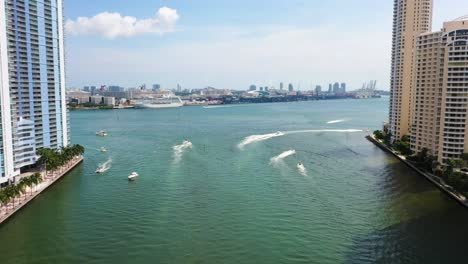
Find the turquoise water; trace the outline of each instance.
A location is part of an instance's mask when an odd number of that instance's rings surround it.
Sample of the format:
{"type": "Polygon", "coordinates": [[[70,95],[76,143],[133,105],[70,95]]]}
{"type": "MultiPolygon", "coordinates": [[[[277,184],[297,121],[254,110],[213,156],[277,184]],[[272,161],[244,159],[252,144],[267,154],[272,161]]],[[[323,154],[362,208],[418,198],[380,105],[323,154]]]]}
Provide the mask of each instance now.
{"type": "Polygon", "coordinates": [[[155,111],[151,110],[71,111],[72,142],[84,145],[87,149],[84,163],[0,228],[0,263],[376,263],[438,263],[463,259],[468,243],[468,212],[403,165],[364,139],[365,133],[354,130],[377,129],[387,117],[388,98],[368,100],[349,100],[245,105],[220,108],[187,107],[180,109],[155,111]],[[241,147],[238,145],[250,136],[269,134],[271,138],[241,147]],[[172,147],[181,144],[188,137],[193,143],[193,148],[182,149],[177,158],[172,147]],[[111,158],[111,168],[103,175],[94,174],[96,167],[111,158]],[[276,162],[270,159],[292,149],[297,153],[276,162]],[[137,182],[128,182],[126,178],[134,170],[141,175],[137,182]],[[110,133],[106,138],[95,137],[95,132],[103,128],[110,133]],[[303,174],[295,165],[303,161],[307,171],[303,174]],[[102,145],[108,149],[108,154],[97,151],[102,145]]]}

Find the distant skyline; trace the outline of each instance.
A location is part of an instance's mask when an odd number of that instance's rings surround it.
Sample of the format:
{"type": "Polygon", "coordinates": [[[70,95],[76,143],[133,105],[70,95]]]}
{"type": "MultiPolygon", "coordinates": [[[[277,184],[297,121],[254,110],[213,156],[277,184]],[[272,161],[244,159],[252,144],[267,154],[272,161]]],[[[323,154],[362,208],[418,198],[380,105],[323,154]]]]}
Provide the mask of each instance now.
{"type": "MultiPolygon", "coordinates": [[[[295,89],[300,82],[301,90],[312,89],[317,85],[326,86],[334,81],[346,82],[348,90],[360,88],[364,82],[374,79],[378,80],[378,89],[389,90],[390,58],[392,32],[393,1],[358,0],[352,1],[343,0],[317,1],[281,0],[238,1],[228,2],[212,0],[184,1],[139,0],[138,4],[125,0],[82,1],[68,0],[65,4],[65,14],[67,22],[66,57],[68,87],[81,87],[85,85],[115,84],[135,87],[145,82],[149,86],[156,83],[168,88],[176,88],[179,83],[184,88],[192,88],[210,86],[229,89],[247,89],[250,85],[279,87],[280,82],[294,84],[295,89]]],[[[441,29],[443,22],[468,14],[468,0],[434,0],[434,17],[433,30],[441,29]]]]}

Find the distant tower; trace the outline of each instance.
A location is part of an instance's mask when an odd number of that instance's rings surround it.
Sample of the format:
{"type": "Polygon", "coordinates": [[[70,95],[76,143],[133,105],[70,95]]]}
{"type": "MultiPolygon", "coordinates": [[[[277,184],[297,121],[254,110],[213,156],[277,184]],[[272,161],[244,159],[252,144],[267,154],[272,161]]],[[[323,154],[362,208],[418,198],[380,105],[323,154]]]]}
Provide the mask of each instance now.
{"type": "Polygon", "coordinates": [[[329,86],[328,93],[332,93],[333,89],[333,86],[330,82],[329,86]]]}
{"type": "Polygon", "coordinates": [[[250,84],[249,91],[253,91],[257,90],[257,89],[256,85],[251,85],[250,84]]]}
{"type": "Polygon", "coordinates": [[[319,85],[318,84],[315,88],[315,92],[317,96],[318,95],[321,93],[322,89],[323,88],[319,85]]]}
{"type": "Polygon", "coordinates": [[[341,83],[341,93],[346,93],[346,83],[341,83]]]}
{"type": "Polygon", "coordinates": [[[333,84],[333,93],[339,93],[340,91],[340,84],[337,82],[333,84]]]}
{"type": "Polygon", "coordinates": [[[294,90],[293,84],[290,83],[288,86],[288,90],[289,92],[293,92],[294,90]]]}
{"type": "Polygon", "coordinates": [[[280,85],[280,90],[283,90],[284,86],[283,82],[281,82],[280,85]]]}

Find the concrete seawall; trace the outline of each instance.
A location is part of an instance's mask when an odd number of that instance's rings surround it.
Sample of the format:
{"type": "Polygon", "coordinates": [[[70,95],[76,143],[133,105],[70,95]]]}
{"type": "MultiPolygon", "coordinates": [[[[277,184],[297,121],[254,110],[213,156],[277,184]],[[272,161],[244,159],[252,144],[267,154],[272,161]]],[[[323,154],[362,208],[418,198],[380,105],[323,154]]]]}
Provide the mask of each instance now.
{"type": "Polygon", "coordinates": [[[430,174],[424,172],[409,162],[402,156],[399,155],[385,145],[381,142],[376,139],[372,136],[369,135],[365,137],[367,139],[386,152],[390,153],[406,165],[412,169],[420,175],[425,177],[429,181],[435,185],[449,196],[454,199],[460,204],[467,208],[468,208],[468,202],[464,196],[450,190],[451,187],[445,184],[437,177],[430,174]]]}
{"type": "Polygon", "coordinates": [[[5,214],[0,214],[0,225],[4,222],[6,221],[16,213],[26,206],[26,205],[40,194],[46,190],[55,183],[60,180],[60,179],[71,171],[78,165],[83,161],[83,157],[81,156],[77,158],[76,158],[71,165],[57,176],[54,178],[48,181],[47,180],[42,183],[38,185],[38,189],[30,195],[25,198],[24,200],[20,201],[18,205],[13,209],[5,214]]]}

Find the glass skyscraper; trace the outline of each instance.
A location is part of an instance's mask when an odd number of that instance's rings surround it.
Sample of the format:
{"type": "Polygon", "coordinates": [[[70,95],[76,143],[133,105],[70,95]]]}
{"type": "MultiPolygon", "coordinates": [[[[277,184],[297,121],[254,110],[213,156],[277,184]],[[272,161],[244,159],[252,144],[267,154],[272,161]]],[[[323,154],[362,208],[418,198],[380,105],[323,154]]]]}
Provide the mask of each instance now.
{"type": "Polygon", "coordinates": [[[65,88],[64,51],[62,0],[0,0],[0,88],[1,120],[0,169],[1,173],[0,184],[10,181],[21,172],[23,168],[35,164],[37,160],[36,151],[40,147],[59,148],[69,144],[69,134],[65,88]]]}

